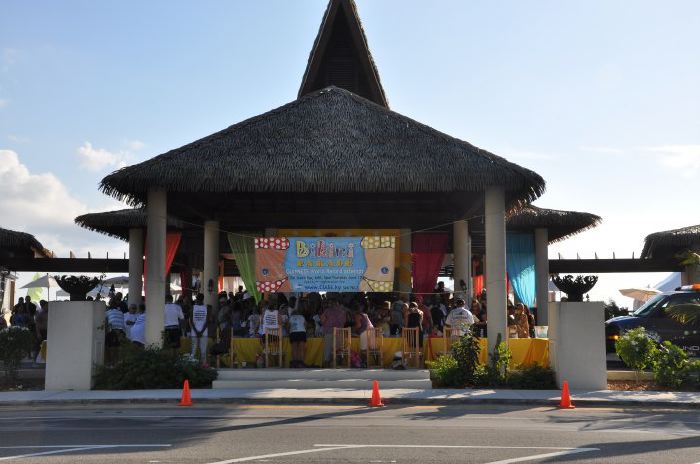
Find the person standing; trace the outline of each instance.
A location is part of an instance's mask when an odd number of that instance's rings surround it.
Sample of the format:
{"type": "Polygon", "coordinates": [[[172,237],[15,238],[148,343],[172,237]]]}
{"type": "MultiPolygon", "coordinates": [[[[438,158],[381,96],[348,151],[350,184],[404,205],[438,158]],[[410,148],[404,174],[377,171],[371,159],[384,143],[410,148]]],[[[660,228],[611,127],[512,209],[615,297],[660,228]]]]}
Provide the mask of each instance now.
{"type": "Polygon", "coordinates": [[[424,316],[423,312],[419,308],[417,302],[411,302],[405,315],[404,323],[404,327],[409,328],[417,328],[419,336],[419,346],[422,347],[423,345],[423,334],[422,325],[424,316]]]}
{"type": "Polygon", "coordinates": [[[141,348],[145,346],[145,326],[146,322],[145,305],[146,304],[140,303],[137,316],[133,326],[132,326],[130,334],[132,343],[136,346],[141,348]]]}
{"type": "Polygon", "coordinates": [[[374,335],[372,335],[371,341],[368,335],[368,330],[374,329],[374,327],[366,312],[366,307],[363,305],[359,305],[354,314],[354,322],[353,331],[359,336],[360,346],[360,355],[366,367],[368,361],[365,356],[367,350],[370,348],[374,349],[376,345],[375,344],[374,335]]]}
{"type": "Polygon", "coordinates": [[[335,328],[344,328],[347,319],[346,312],[337,300],[334,297],[329,299],[329,305],[320,316],[322,326],[324,335],[324,361],[327,367],[330,365],[336,348],[333,345],[333,336],[335,328]]]}
{"type": "Polygon", "coordinates": [[[291,309],[292,313],[289,318],[289,335],[292,351],[292,358],[290,362],[290,367],[294,368],[301,367],[301,368],[305,367],[304,359],[305,355],[305,347],[307,338],[306,329],[306,320],[304,316],[293,309],[291,309]]]}
{"type": "Polygon", "coordinates": [[[121,344],[125,337],[125,330],[124,315],[119,308],[117,302],[113,299],[111,299],[105,315],[106,321],[106,340],[105,338],[106,353],[105,360],[107,365],[114,365],[118,360],[118,351],[121,344]]]}
{"type": "Polygon", "coordinates": [[[125,330],[127,339],[131,341],[132,339],[131,331],[138,317],[137,304],[131,303],[128,308],[128,313],[124,314],[125,326],[125,330]]]}
{"type": "Polygon", "coordinates": [[[35,316],[36,343],[35,350],[36,355],[37,357],[42,347],[43,342],[47,339],[48,319],[48,302],[44,300],[40,300],[40,308],[37,312],[35,316]]]}
{"type": "Polygon", "coordinates": [[[181,331],[184,319],[184,315],[180,305],[173,303],[173,296],[169,293],[166,297],[166,303],[164,309],[164,314],[165,346],[169,348],[174,352],[178,351],[181,345],[181,331]]]}
{"type": "Polygon", "coordinates": [[[204,303],[204,295],[199,293],[196,299],[196,303],[192,309],[191,327],[192,327],[191,339],[192,343],[191,358],[196,359],[197,350],[199,347],[199,359],[201,364],[207,365],[207,353],[209,312],[207,307],[204,303]]]}
{"type": "Polygon", "coordinates": [[[469,330],[471,325],[477,321],[472,312],[465,307],[465,301],[458,297],[455,301],[456,307],[450,311],[445,321],[445,325],[453,329],[456,329],[456,334],[460,336],[464,335],[469,330]]]}

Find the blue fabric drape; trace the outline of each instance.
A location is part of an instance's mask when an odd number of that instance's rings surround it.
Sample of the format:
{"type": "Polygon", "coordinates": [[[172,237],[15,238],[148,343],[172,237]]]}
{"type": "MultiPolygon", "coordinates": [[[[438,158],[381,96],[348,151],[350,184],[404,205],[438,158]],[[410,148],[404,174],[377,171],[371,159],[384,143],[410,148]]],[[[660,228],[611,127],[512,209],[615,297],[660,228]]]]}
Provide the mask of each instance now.
{"type": "Polygon", "coordinates": [[[506,242],[506,266],[511,285],[518,300],[530,307],[534,306],[536,291],[535,266],[535,253],[534,238],[533,234],[529,233],[508,232],[506,242]]]}

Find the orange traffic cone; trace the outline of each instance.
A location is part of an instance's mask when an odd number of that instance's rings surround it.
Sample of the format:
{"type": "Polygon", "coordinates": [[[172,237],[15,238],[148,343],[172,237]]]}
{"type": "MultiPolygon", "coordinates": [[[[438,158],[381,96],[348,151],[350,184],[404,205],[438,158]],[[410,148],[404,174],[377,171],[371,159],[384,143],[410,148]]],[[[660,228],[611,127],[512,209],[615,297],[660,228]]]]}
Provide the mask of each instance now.
{"type": "Polygon", "coordinates": [[[560,409],[575,409],[575,407],[571,401],[569,392],[568,381],[563,382],[561,398],[559,406],[560,409]]]}
{"type": "Polygon", "coordinates": [[[370,407],[381,407],[385,405],[382,403],[380,394],[379,389],[379,382],[375,380],[374,382],[373,380],[373,387],[371,400],[369,404],[370,407]]]}
{"type": "Polygon", "coordinates": [[[187,378],[184,382],[181,399],[179,406],[192,406],[193,404],[191,398],[189,384],[187,378]]]}

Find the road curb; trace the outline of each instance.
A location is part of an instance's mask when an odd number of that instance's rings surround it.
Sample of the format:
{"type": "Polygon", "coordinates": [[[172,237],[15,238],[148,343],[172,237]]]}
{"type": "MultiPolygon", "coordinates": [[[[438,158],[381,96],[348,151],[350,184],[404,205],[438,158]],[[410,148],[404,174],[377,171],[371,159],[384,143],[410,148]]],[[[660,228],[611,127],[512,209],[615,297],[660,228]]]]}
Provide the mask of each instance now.
{"type": "MultiPolygon", "coordinates": [[[[351,398],[241,398],[193,398],[194,405],[201,404],[264,405],[314,405],[322,404],[327,405],[358,406],[367,405],[367,399],[351,398]]],[[[417,398],[382,398],[387,407],[398,405],[434,405],[438,406],[459,405],[484,405],[545,406],[558,407],[558,400],[544,399],[487,399],[465,398],[461,399],[417,398]]],[[[81,405],[119,405],[140,404],[169,405],[176,406],[179,400],[175,398],[113,398],[109,399],[73,399],[59,400],[55,399],[35,400],[0,401],[0,408],[22,406],[58,406],[81,405]]],[[[572,398],[573,403],[579,408],[594,407],[627,407],[650,408],[687,409],[700,409],[700,403],[683,403],[656,401],[634,400],[615,400],[581,399],[572,398]]]]}

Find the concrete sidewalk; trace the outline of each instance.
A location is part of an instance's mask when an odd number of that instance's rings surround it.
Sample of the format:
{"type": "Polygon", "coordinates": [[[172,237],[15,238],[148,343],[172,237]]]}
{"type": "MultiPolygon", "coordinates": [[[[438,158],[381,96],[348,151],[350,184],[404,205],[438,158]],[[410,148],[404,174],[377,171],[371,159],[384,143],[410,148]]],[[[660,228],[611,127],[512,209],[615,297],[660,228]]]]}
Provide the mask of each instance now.
{"type": "MultiPolygon", "coordinates": [[[[282,404],[330,404],[363,405],[368,403],[371,394],[370,390],[348,389],[276,389],[192,389],[193,403],[282,404]]],[[[507,404],[556,406],[559,402],[561,392],[554,390],[496,390],[486,389],[468,390],[432,389],[385,389],[380,392],[386,405],[405,404],[507,404]]],[[[167,390],[95,391],[46,391],[0,392],[0,406],[89,404],[98,403],[106,404],[153,403],[176,404],[180,398],[181,390],[167,390]]],[[[637,406],[700,408],[700,392],[630,392],[604,390],[600,391],[571,391],[572,402],[578,406],[637,406]]]]}

